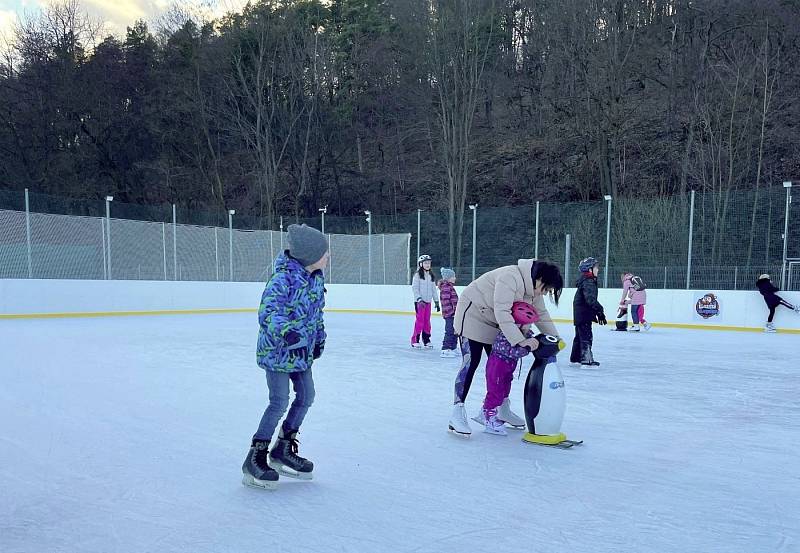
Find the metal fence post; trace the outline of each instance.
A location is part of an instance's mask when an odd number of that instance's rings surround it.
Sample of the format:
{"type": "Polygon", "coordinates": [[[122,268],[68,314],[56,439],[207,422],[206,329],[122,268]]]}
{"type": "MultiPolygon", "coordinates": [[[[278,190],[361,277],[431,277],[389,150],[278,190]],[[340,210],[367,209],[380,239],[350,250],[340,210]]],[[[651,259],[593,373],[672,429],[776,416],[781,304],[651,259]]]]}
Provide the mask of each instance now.
{"type": "Polygon", "coordinates": [[[28,278],[32,278],[32,262],[31,239],[30,214],[29,192],[26,187],[24,192],[25,198],[25,209],[26,231],[27,253],[28,278]]]}
{"type": "Polygon", "coordinates": [[[284,229],[283,221],[283,217],[281,215],[280,220],[280,253],[283,253],[284,251],[283,228],[284,229]]]}
{"type": "Polygon", "coordinates": [[[112,255],[111,239],[110,224],[110,204],[113,200],[113,196],[105,196],[106,212],[106,238],[108,243],[107,248],[107,277],[109,280],[112,279],[112,261],[111,263],[112,255]]]}
{"type": "Polygon", "coordinates": [[[166,223],[162,222],[162,241],[163,259],[163,263],[164,279],[166,282],[167,278],[167,260],[166,251],[165,228],[165,224],[166,223]]]}
{"type": "Polygon", "coordinates": [[[666,289],[667,287],[667,266],[665,266],[664,269],[664,283],[663,288],[666,289]]]}
{"type": "Polygon", "coordinates": [[[216,280],[219,281],[219,259],[218,236],[218,227],[214,226],[215,248],[215,262],[216,276],[216,280]]]}
{"type": "Polygon", "coordinates": [[[570,259],[571,239],[571,235],[566,233],[565,256],[565,274],[564,279],[567,286],[569,286],[570,259]]]}
{"type": "Polygon", "coordinates": [[[608,288],[608,270],[609,260],[610,238],[611,221],[612,199],[611,195],[605,195],[604,198],[607,202],[607,218],[606,241],[605,259],[604,272],[604,288],[608,288]]]}
{"type": "Polygon", "coordinates": [[[535,239],[534,258],[539,260],[539,232],[540,210],[540,201],[536,201],[535,220],[535,239]]]}
{"type": "Polygon", "coordinates": [[[734,277],[734,290],[737,290],[738,288],[738,266],[735,266],[734,277]]]}
{"type": "Polygon", "coordinates": [[[328,239],[329,258],[328,265],[328,270],[327,281],[332,284],[333,283],[332,274],[332,269],[333,263],[332,265],[333,256],[332,239],[332,235],[329,234],[328,239]]]}
{"type": "Polygon", "coordinates": [[[106,250],[105,224],[105,220],[102,218],[100,218],[101,226],[102,251],[103,257],[102,263],[103,269],[103,280],[107,279],[106,250]]]}
{"type": "Polygon", "coordinates": [[[235,210],[228,210],[229,232],[229,281],[234,281],[233,268],[233,235],[232,220],[235,210]]]}
{"type": "Polygon", "coordinates": [[[173,224],[173,281],[177,280],[178,269],[177,260],[177,231],[176,212],[176,208],[175,204],[172,204],[173,224]]]}
{"type": "Polygon", "coordinates": [[[692,259],[693,237],[693,222],[695,199],[695,191],[692,189],[690,200],[689,227],[688,248],[686,282],[686,290],[690,289],[690,280],[692,259]]]}
{"type": "Polygon", "coordinates": [[[469,207],[473,214],[472,237],[472,281],[474,281],[476,276],[476,241],[477,235],[476,231],[477,215],[477,210],[478,204],[470,204],[469,207]]]}
{"type": "Polygon", "coordinates": [[[367,210],[363,212],[366,216],[366,221],[368,225],[368,278],[367,280],[368,284],[372,284],[372,243],[371,239],[372,233],[372,228],[371,211],[367,210]]]}
{"type": "Polygon", "coordinates": [[[785,215],[783,239],[783,252],[782,257],[781,280],[781,287],[783,290],[786,273],[787,256],[788,234],[788,229],[789,213],[791,198],[791,192],[792,182],[788,181],[783,182],[783,186],[786,190],[785,211],[785,215]]]}

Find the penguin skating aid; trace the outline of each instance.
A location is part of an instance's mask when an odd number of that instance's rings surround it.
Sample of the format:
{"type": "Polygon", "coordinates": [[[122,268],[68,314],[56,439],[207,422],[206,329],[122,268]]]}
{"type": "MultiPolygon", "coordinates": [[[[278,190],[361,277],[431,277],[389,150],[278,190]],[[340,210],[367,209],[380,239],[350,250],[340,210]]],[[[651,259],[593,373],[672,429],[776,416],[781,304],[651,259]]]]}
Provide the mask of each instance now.
{"type": "Polygon", "coordinates": [[[563,377],[555,361],[555,356],[566,344],[554,336],[542,334],[536,336],[540,346],[534,351],[534,361],[527,376],[524,393],[525,417],[528,431],[523,436],[523,441],[539,445],[567,449],[583,443],[582,441],[569,440],[561,430],[566,404],[566,391],[563,377]]]}

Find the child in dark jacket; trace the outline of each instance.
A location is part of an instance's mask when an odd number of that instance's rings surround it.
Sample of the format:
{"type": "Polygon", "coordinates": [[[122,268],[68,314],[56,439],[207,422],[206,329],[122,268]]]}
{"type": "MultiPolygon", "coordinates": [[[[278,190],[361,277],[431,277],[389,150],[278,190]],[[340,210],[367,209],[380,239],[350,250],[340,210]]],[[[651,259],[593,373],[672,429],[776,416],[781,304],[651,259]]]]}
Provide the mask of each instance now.
{"type": "Polygon", "coordinates": [[[603,307],[598,300],[597,275],[599,271],[599,264],[595,258],[590,257],[580,261],[579,268],[581,274],[576,283],[576,291],[573,303],[573,310],[575,333],[570,359],[571,363],[579,363],[585,366],[597,366],[601,363],[594,360],[592,349],[593,338],[592,323],[596,322],[603,326],[607,323],[603,307]]]}
{"type": "Polygon", "coordinates": [[[288,229],[289,249],[276,259],[273,273],[263,293],[258,315],[260,328],[257,345],[257,363],[265,370],[269,394],[269,403],[252,440],[250,449],[242,467],[244,485],[266,489],[276,489],[279,474],[301,479],[312,479],[313,463],[298,455],[297,433],[313,401],[315,393],[311,369],[314,361],[322,355],[326,338],[323,320],[324,294],[323,270],[327,264],[329,256],[327,240],[321,232],[305,225],[290,225],[288,229]],[[289,406],[289,387],[290,381],[295,392],[295,398],[281,427],[277,442],[269,452],[269,446],[278,423],[289,406]]]}
{"type": "MultiPolygon", "coordinates": [[[[510,411],[508,400],[513,379],[513,374],[519,360],[531,353],[531,349],[523,346],[513,346],[501,331],[493,343],[486,365],[486,377],[487,393],[483,404],[482,421],[485,432],[497,435],[508,435],[503,424],[508,423],[518,428],[520,422],[523,426],[525,421],[506,420],[507,416],[506,411],[510,411]]],[[[530,326],[539,320],[538,314],[532,305],[525,302],[515,302],[512,306],[512,316],[526,339],[534,336],[530,326]]]]}
{"type": "Polygon", "coordinates": [[[776,332],[773,320],[777,307],[782,305],[797,312],[795,313],[800,313],[800,306],[794,306],[776,294],[780,290],[773,285],[768,274],[762,274],[757,281],[756,285],[766,304],[769,310],[769,314],[765,328],[765,332],[770,333],[776,332]]]}
{"type": "Polygon", "coordinates": [[[458,301],[458,295],[455,288],[456,276],[454,271],[449,268],[441,267],[441,280],[438,285],[439,289],[439,296],[442,312],[442,316],[445,322],[445,331],[441,351],[441,357],[446,358],[460,356],[456,349],[457,345],[457,339],[454,333],[454,316],[458,301]]]}

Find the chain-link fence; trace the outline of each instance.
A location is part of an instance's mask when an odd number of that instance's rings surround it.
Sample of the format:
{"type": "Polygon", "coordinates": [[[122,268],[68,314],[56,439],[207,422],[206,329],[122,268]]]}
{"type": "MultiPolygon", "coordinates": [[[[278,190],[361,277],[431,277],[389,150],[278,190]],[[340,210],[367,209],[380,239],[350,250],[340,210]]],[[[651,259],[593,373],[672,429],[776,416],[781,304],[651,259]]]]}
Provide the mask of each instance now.
{"type": "MultiPolygon", "coordinates": [[[[0,209],[0,278],[232,281],[266,281],[270,276],[275,257],[287,246],[287,234],[279,231],[225,228],[152,221],[129,220],[110,217],[63,215],[25,211],[0,209]]],[[[330,246],[330,264],[326,272],[326,281],[334,283],[406,284],[409,280],[409,234],[346,235],[328,234],[330,246]]]]}
{"type": "Polygon", "coordinates": [[[800,217],[791,203],[791,188],[778,185],[758,189],[689,193],[679,196],[563,203],[547,202],[511,208],[481,208],[464,210],[461,227],[455,217],[452,232],[447,211],[420,210],[405,214],[369,214],[341,217],[321,212],[317,218],[230,216],[224,211],[206,212],[171,206],[148,206],[109,202],[110,225],[105,222],[106,202],[68,199],[32,193],[0,191],[0,257],[0,277],[76,278],[159,278],[191,280],[265,280],[275,257],[284,247],[286,224],[302,221],[331,235],[332,257],[328,281],[356,283],[407,283],[419,252],[432,255],[437,273],[440,266],[454,267],[460,284],[467,284],[476,275],[530,256],[550,260],[561,266],[569,284],[575,279],[578,261],[591,255],[601,261],[600,285],[619,286],[619,274],[629,271],[641,275],[650,288],[751,289],[759,274],[768,273],[785,289],[800,289],[800,254],[800,217]]]}

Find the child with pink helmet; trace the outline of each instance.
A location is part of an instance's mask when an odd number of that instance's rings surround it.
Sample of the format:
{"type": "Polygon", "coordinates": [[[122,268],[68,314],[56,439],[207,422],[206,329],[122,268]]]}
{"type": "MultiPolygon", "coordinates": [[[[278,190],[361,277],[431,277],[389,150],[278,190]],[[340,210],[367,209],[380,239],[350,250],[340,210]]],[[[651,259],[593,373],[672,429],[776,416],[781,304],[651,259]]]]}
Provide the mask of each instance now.
{"type": "MultiPolygon", "coordinates": [[[[531,353],[529,348],[521,346],[512,346],[502,332],[497,335],[488,358],[486,368],[486,375],[487,393],[484,401],[481,421],[484,425],[484,431],[491,434],[500,435],[508,435],[503,425],[507,422],[498,417],[498,408],[508,400],[513,379],[513,373],[520,359],[531,353]]],[[[519,301],[512,304],[512,317],[526,338],[530,338],[534,336],[530,326],[539,320],[539,316],[533,306],[525,302],[519,301]]]]}

